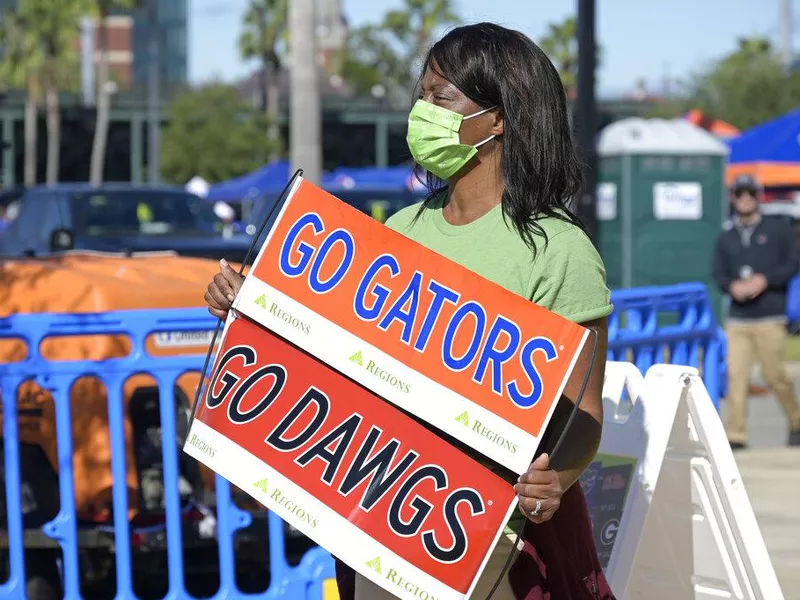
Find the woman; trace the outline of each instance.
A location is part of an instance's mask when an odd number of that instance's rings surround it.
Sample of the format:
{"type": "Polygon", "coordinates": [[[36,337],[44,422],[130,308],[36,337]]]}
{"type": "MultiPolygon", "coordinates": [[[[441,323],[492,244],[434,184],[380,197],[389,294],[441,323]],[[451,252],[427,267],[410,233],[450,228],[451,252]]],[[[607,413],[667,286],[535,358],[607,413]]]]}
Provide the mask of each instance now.
{"type": "MultiPolygon", "coordinates": [[[[424,203],[397,212],[386,225],[542,306],[597,332],[598,347],[589,382],[577,415],[552,463],[547,453],[564,427],[582,382],[574,380],[568,385],[542,445],[544,451],[515,484],[521,515],[509,524],[511,531],[521,531],[521,552],[507,574],[503,568],[513,547],[514,533],[502,537],[471,597],[484,600],[502,574],[493,598],[534,600],[613,599],[599,563],[584,498],[577,479],[594,458],[600,439],[602,416],[601,396],[607,341],[607,317],[612,311],[602,261],[576,219],[564,205],[582,190],[581,166],[572,141],[565,93],[556,69],[540,49],[522,33],[485,23],[456,28],[433,46],[425,60],[418,99],[409,116],[408,146],[419,167],[427,172],[431,194],[424,203]]],[[[223,318],[241,283],[231,269],[225,265],[205,295],[213,315],[223,318]]],[[[343,565],[336,564],[342,599],[368,600],[393,597],[343,565]]],[[[586,349],[576,372],[587,371],[591,353],[586,349]]]]}

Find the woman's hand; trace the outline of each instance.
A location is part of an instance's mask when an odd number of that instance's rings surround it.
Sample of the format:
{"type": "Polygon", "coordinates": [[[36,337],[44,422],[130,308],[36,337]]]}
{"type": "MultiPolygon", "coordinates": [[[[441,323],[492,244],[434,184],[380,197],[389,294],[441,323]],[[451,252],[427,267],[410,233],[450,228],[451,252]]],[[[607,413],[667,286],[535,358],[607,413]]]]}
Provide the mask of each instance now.
{"type": "Polygon", "coordinates": [[[206,292],[204,298],[208,305],[209,312],[214,316],[225,321],[227,317],[230,307],[241,287],[244,277],[236,272],[228,263],[225,259],[220,260],[220,273],[216,274],[213,279],[209,284],[206,292]]]}
{"type": "Polygon", "coordinates": [[[551,519],[560,506],[561,499],[563,492],[562,485],[557,472],[550,468],[550,460],[548,454],[542,454],[532,463],[527,471],[520,476],[514,488],[519,498],[519,508],[523,515],[535,524],[543,523],[551,519]]]}

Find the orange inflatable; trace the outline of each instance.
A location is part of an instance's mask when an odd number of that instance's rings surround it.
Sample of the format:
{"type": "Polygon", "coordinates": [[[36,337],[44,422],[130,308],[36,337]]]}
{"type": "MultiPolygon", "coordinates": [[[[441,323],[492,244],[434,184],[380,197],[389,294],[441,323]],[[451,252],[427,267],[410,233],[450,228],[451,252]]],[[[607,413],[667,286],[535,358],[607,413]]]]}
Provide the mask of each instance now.
{"type": "MultiPolygon", "coordinates": [[[[0,262],[0,319],[12,314],[50,312],[87,313],[130,309],[199,307],[205,305],[203,297],[207,284],[219,268],[215,261],[161,254],[133,257],[84,253],[72,253],[58,257],[0,262]]],[[[71,415],[73,426],[73,467],[77,509],[79,518],[99,522],[110,519],[112,478],[106,389],[99,380],[87,377],[77,380],[71,391],[71,415]]],[[[28,381],[18,391],[18,417],[21,444],[40,446],[53,469],[58,472],[54,403],[50,393],[28,381]]],[[[131,352],[131,342],[124,336],[82,336],[45,339],[41,348],[43,356],[54,361],[82,359],[97,360],[125,356],[131,352]]],[[[152,392],[155,381],[147,375],[135,375],[124,383],[127,482],[131,518],[137,513],[141,498],[134,451],[130,403],[136,392],[149,388],[152,392]]],[[[146,351],[153,355],[188,354],[205,355],[208,341],[201,336],[195,345],[161,343],[152,336],[146,342],[146,351]]],[[[0,364],[24,360],[28,350],[23,340],[0,340],[0,364]]],[[[191,403],[200,374],[186,374],[178,382],[178,386],[191,403]]],[[[210,483],[210,471],[202,473],[203,483],[210,483]]]]}

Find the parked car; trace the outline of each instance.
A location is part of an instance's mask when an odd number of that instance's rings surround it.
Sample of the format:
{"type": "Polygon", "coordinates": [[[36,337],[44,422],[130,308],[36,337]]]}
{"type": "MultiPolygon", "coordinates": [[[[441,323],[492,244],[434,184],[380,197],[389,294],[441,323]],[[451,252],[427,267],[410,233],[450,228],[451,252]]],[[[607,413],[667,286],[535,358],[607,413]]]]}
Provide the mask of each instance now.
{"type": "Polygon", "coordinates": [[[159,187],[112,184],[96,187],[85,184],[60,184],[53,186],[38,186],[27,189],[19,198],[19,213],[0,238],[0,256],[42,256],[72,250],[85,250],[128,254],[158,251],[173,251],[180,255],[216,259],[225,258],[233,262],[242,262],[250,244],[248,235],[226,235],[224,224],[214,213],[211,204],[179,187],[159,187]]]}

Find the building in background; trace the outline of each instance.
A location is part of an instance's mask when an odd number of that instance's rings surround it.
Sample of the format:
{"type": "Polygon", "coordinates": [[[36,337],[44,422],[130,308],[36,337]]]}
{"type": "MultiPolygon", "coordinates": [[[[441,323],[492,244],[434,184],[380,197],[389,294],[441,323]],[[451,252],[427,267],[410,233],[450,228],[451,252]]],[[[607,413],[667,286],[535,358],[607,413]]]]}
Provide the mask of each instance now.
{"type": "MultiPolygon", "coordinates": [[[[121,13],[108,16],[105,21],[108,39],[108,60],[110,77],[120,88],[125,89],[130,87],[132,83],[134,57],[132,43],[132,34],[134,22],[132,15],[121,13]]],[[[100,32],[98,19],[86,19],[84,24],[88,29],[81,34],[91,37],[90,41],[81,40],[76,36],[75,46],[77,51],[81,51],[82,65],[89,58],[86,53],[91,54],[93,68],[95,68],[100,58],[100,32]]]]}
{"type": "Polygon", "coordinates": [[[159,37],[159,69],[162,82],[168,87],[185,85],[188,80],[188,49],[187,20],[188,0],[146,0],[134,11],[133,40],[133,85],[137,87],[146,85],[150,61],[148,49],[148,44],[151,27],[156,26],[159,37]],[[155,26],[150,23],[147,4],[152,1],[156,3],[155,26]]]}
{"type": "MultiPolygon", "coordinates": [[[[188,78],[187,0],[142,0],[135,10],[114,10],[107,20],[109,39],[109,59],[112,78],[122,89],[146,85],[149,62],[148,41],[152,26],[147,8],[150,1],[156,2],[156,27],[160,43],[160,65],[161,81],[168,87],[186,85],[188,78]]],[[[96,63],[100,46],[96,19],[90,47],[96,63]]],[[[14,10],[19,0],[0,0],[0,10],[14,10]]],[[[76,30],[75,51],[81,48],[80,35],[76,30]]]]}

